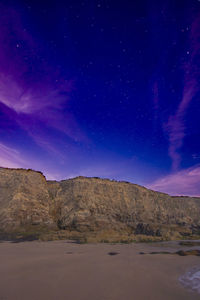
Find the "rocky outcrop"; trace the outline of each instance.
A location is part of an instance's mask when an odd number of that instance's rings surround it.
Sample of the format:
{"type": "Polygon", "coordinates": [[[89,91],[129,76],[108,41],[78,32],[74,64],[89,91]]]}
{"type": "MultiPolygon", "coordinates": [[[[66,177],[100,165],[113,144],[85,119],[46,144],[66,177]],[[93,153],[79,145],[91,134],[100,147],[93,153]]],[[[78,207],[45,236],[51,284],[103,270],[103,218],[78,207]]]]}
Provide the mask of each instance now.
{"type": "Polygon", "coordinates": [[[35,225],[43,224],[48,225],[53,224],[53,217],[49,214],[50,208],[50,204],[49,193],[47,187],[47,183],[45,178],[42,173],[30,170],[18,169],[10,169],[0,168],[0,229],[7,230],[15,229],[21,226],[25,226],[30,224],[35,225]]]}
{"type": "Polygon", "coordinates": [[[126,182],[120,182],[97,178],[78,177],[73,179],[65,180],[59,182],[46,180],[42,173],[30,170],[16,169],[8,169],[0,168],[0,228],[2,229],[22,227],[28,225],[44,225],[48,227],[57,226],[58,229],[63,230],[82,232],[95,232],[103,230],[113,230],[119,232],[121,231],[136,235],[144,235],[158,237],[164,236],[169,238],[176,233],[183,236],[188,236],[194,234],[200,234],[200,198],[182,197],[171,197],[166,194],[153,191],[137,185],[126,182]]]}
{"type": "Polygon", "coordinates": [[[119,182],[96,178],[77,177],[77,178],[61,181],[57,186],[57,191],[54,195],[54,200],[56,204],[56,211],[57,221],[59,228],[64,229],[68,228],[81,231],[85,231],[89,230],[96,231],[102,228],[107,228],[117,230],[128,230],[137,234],[156,236],[161,236],[169,231],[169,227],[172,232],[177,230],[184,235],[191,234],[200,224],[200,199],[187,197],[170,197],[169,195],[152,191],[140,186],[126,182],[119,182]]]}

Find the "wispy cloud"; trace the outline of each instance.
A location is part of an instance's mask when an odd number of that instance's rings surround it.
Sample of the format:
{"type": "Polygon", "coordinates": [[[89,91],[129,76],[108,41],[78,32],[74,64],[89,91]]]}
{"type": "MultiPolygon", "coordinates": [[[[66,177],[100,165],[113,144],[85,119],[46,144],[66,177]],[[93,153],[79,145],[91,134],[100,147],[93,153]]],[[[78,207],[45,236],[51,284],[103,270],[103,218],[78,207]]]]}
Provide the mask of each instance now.
{"type": "Polygon", "coordinates": [[[183,94],[182,98],[175,113],[175,114],[169,116],[168,124],[165,127],[169,137],[169,154],[172,160],[172,169],[177,171],[181,161],[181,156],[179,153],[180,148],[182,147],[184,138],[186,134],[185,120],[185,116],[187,112],[189,106],[194,97],[199,89],[198,79],[199,75],[198,64],[197,66],[196,61],[200,54],[200,15],[198,15],[192,24],[191,28],[190,37],[190,50],[188,53],[188,60],[186,64],[185,62],[184,69],[184,73],[185,73],[183,94]]]}
{"type": "Polygon", "coordinates": [[[54,137],[56,130],[74,142],[79,141],[89,141],[80,128],[69,108],[71,92],[74,88],[73,80],[66,79],[61,73],[56,65],[51,65],[51,60],[46,48],[41,46],[24,27],[23,23],[19,14],[13,9],[0,5],[1,13],[0,25],[1,29],[0,36],[0,103],[9,108],[3,113],[14,116],[13,121],[19,126],[41,147],[49,151],[53,150],[58,153],[57,144],[50,135],[51,131],[54,131],[54,137]]]}
{"type": "Polygon", "coordinates": [[[27,162],[21,158],[21,156],[20,152],[13,148],[7,146],[1,143],[0,144],[0,166],[3,167],[16,168],[27,167],[27,162]]]}
{"type": "Polygon", "coordinates": [[[182,170],[166,176],[157,180],[150,184],[146,186],[149,188],[158,191],[167,193],[171,195],[179,195],[196,196],[200,196],[200,165],[199,165],[194,166],[194,167],[182,170]]]}

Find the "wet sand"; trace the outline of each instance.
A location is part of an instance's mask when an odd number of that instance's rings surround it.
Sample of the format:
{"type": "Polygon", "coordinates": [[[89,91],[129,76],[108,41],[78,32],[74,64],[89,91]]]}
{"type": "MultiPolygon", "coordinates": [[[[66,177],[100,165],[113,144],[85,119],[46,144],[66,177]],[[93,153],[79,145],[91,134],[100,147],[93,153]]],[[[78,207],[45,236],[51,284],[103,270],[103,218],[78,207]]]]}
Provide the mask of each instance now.
{"type": "Polygon", "coordinates": [[[45,242],[34,242],[17,243],[5,242],[0,242],[0,300],[58,300],[66,299],[69,300],[145,300],[195,300],[200,299],[200,295],[183,287],[178,279],[180,275],[184,274],[188,269],[200,265],[200,257],[190,256],[182,257],[175,255],[150,254],[142,255],[138,252],[145,252],[169,250],[174,251],[173,247],[145,244],[112,245],[108,244],[77,244],[70,242],[63,241],[45,242]],[[117,255],[109,255],[108,252],[117,252],[117,255]]]}

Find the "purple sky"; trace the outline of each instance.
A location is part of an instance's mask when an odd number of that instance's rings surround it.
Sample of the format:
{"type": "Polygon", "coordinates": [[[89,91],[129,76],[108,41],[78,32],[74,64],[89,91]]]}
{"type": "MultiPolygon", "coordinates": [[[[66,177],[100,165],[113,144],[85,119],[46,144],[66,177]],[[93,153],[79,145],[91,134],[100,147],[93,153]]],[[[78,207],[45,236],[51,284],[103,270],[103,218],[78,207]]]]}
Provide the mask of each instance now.
{"type": "Polygon", "coordinates": [[[200,196],[200,126],[199,122],[200,68],[200,1],[183,1],[181,13],[178,4],[165,0],[162,4],[158,1],[130,2],[117,3],[111,0],[106,4],[102,1],[96,1],[92,4],[88,1],[51,2],[48,6],[46,1],[21,1],[17,4],[12,1],[1,1],[0,32],[0,165],[4,167],[30,168],[42,171],[47,178],[58,180],[81,175],[86,176],[96,176],[119,180],[126,180],[174,195],[189,195],[200,196]]]}

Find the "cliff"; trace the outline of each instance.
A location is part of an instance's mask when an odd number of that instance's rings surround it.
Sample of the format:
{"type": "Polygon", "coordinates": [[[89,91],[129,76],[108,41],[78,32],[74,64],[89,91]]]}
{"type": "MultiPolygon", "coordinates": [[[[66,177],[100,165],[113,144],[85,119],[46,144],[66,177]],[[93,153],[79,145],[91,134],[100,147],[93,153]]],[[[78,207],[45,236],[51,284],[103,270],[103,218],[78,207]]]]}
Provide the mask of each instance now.
{"type": "Polygon", "coordinates": [[[38,228],[44,227],[57,232],[76,233],[84,235],[97,235],[101,232],[120,233],[133,239],[138,235],[169,239],[172,238],[189,237],[200,234],[200,198],[182,197],[172,197],[166,194],[153,191],[140,186],[126,182],[120,182],[97,178],[78,177],[73,179],[65,180],[59,182],[46,180],[42,173],[30,170],[18,169],[10,169],[0,168],[0,227],[1,231],[8,232],[20,230],[31,227],[38,228]]]}
{"type": "Polygon", "coordinates": [[[42,173],[30,170],[18,169],[10,169],[0,168],[0,228],[9,230],[14,229],[18,227],[23,226],[30,224],[34,225],[41,224],[53,224],[53,219],[49,213],[50,209],[50,201],[48,189],[46,180],[42,173]]]}

